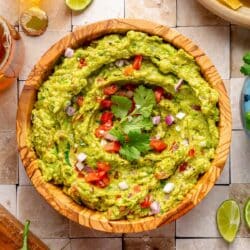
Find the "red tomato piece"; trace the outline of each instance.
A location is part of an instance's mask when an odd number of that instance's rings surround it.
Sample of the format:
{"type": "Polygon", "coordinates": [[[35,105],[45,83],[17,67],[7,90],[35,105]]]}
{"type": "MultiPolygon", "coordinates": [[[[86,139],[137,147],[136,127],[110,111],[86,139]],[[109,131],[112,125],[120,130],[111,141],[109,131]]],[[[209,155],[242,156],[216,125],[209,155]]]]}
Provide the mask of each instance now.
{"type": "Polygon", "coordinates": [[[163,88],[161,87],[156,87],[154,91],[156,101],[158,104],[164,95],[164,91],[165,92],[163,88]]]}
{"type": "Polygon", "coordinates": [[[83,96],[78,96],[76,100],[77,105],[80,107],[83,105],[84,100],[83,96]]]}
{"type": "Polygon", "coordinates": [[[80,69],[84,67],[85,66],[87,66],[87,63],[85,59],[83,58],[82,57],[79,61],[78,68],[80,68],[80,69]]]}
{"type": "Polygon", "coordinates": [[[102,100],[101,100],[100,104],[103,109],[107,109],[111,108],[112,104],[112,101],[108,99],[104,99],[102,100]]]}
{"type": "Polygon", "coordinates": [[[141,187],[138,185],[136,185],[136,187],[135,185],[133,189],[135,193],[139,193],[141,191],[141,187]]]}
{"type": "Polygon", "coordinates": [[[103,171],[108,172],[110,169],[111,168],[109,163],[105,162],[97,162],[97,167],[98,171],[103,171]]]}
{"type": "Polygon", "coordinates": [[[97,181],[101,180],[100,179],[100,177],[97,172],[92,172],[94,173],[88,173],[85,177],[86,182],[91,183],[97,181]]]}
{"type": "Polygon", "coordinates": [[[132,113],[134,110],[136,106],[134,99],[132,99],[132,105],[128,113],[132,113]]]}
{"type": "Polygon", "coordinates": [[[107,130],[108,132],[112,127],[113,123],[112,125],[112,121],[109,121],[107,122],[106,123],[99,126],[95,131],[95,136],[99,138],[103,138],[107,130]]]}
{"type": "Polygon", "coordinates": [[[152,199],[150,195],[147,195],[142,203],[140,203],[141,208],[149,208],[152,202],[152,199]]]}
{"type": "Polygon", "coordinates": [[[112,95],[117,92],[118,88],[118,86],[114,84],[111,85],[104,88],[103,93],[106,95],[112,95]]]}
{"type": "Polygon", "coordinates": [[[150,141],[150,145],[152,149],[158,152],[161,152],[167,148],[167,144],[163,141],[161,140],[153,139],[150,141]]]}
{"type": "Polygon", "coordinates": [[[108,111],[104,111],[106,112],[102,113],[101,117],[100,121],[101,119],[101,124],[104,124],[108,122],[112,122],[113,118],[113,116],[114,116],[112,112],[108,111]]]}
{"type": "Polygon", "coordinates": [[[179,171],[181,172],[185,171],[188,165],[188,163],[187,162],[183,162],[179,167],[179,171]]]}
{"type": "Polygon", "coordinates": [[[195,148],[194,150],[193,148],[189,150],[188,155],[188,156],[193,157],[195,156],[195,148]]]}
{"type": "Polygon", "coordinates": [[[129,83],[127,85],[126,83],[123,87],[127,90],[132,91],[134,91],[137,86],[135,84],[129,83]]]}
{"type": "Polygon", "coordinates": [[[105,145],[104,148],[105,151],[111,153],[118,153],[120,150],[121,146],[119,142],[117,141],[113,141],[115,142],[110,142],[105,145]]]}
{"type": "Polygon", "coordinates": [[[142,55],[136,55],[134,59],[133,65],[133,69],[138,70],[140,70],[143,58],[142,55]]]}

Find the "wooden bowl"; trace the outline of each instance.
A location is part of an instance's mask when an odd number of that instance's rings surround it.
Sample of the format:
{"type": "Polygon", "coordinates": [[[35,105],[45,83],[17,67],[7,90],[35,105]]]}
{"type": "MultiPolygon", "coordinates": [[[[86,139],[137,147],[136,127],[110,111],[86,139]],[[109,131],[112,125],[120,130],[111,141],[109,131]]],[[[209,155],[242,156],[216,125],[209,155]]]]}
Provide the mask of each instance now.
{"type": "MultiPolygon", "coordinates": [[[[242,7],[237,10],[234,10],[226,6],[217,0],[198,0],[203,6],[215,14],[228,21],[234,24],[235,24],[249,28],[250,28],[250,7],[247,7],[246,6],[242,7]]],[[[249,1],[249,6],[250,6],[250,2],[249,1]]]]}
{"type": "Polygon", "coordinates": [[[179,218],[197,205],[207,194],[214,185],[221,173],[228,155],[231,139],[231,113],[229,101],[225,87],[215,67],[202,50],[189,39],[180,34],[176,31],[167,27],[143,20],[127,19],[113,19],[92,24],[82,27],[71,33],[52,46],[41,58],[32,70],[21,94],[17,116],[17,139],[19,152],[27,173],[38,192],[45,198],[47,202],[59,212],[70,219],[80,224],[91,228],[108,232],[118,233],[139,232],[154,229],[164,224],[169,223],[179,218]],[[195,187],[191,190],[180,204],[166,213],[158,217],[151,216],[144,218],[128,220],[109,221],[101,216],[101,213],[76,204],[72,199],[63,193],[61,189],[54,185],[43,180],[41,173],[36,162],[36,154],[26,141],[31,128],[31,112],[37,96],[37,91],[44,80],[50,74],[51,70],[56,62],[63,54],[65,49],[68,47],[76,48],[89,41],[111,33],[124,33],[130,30],[133,30],[145,32],[151,35],[155,35],[159,36],[177,48],[182,48],[193,56],[200,67],[203,74],[206,79],[220,94],[219,100],[220,118],[219,128],[220,134],[219,144],[216,151],[216,155],[211,167],[199,180],[195,187]]]}

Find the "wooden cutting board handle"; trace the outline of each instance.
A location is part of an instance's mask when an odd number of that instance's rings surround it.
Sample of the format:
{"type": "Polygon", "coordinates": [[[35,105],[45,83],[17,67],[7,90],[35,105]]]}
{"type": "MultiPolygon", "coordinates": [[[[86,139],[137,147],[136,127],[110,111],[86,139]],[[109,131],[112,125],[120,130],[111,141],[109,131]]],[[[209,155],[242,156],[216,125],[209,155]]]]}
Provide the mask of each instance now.
{"type": "MultiPolygon", "coordinates": [[[[9,250],[19,250],[22,246],[22,238],[24,226],[12,215],[1,205],[0,206],[0,249],[9,250]]],[[[29,250],[49,250],[49,248],[40,240],[33,234],[29,231],[28,242],[29,250]]]]}

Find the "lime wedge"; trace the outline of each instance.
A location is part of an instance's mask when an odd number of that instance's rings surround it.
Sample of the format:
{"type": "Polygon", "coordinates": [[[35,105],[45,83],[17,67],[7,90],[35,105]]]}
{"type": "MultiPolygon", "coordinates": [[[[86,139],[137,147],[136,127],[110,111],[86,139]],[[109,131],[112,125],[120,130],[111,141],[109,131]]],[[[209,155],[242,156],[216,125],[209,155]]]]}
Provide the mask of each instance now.
{"type": "Polygon", "coordinates": [[[240,222],[240,209],[236,201],[232,200],[225,200],[220,206],[217,210],[217,214],[216,216],[218,229],[222,237],[228,242],[232,242],[235,238],[239,228],[240,222]]]}
{"type": "Polygon", "coordinates": [[[248,227],[249,227],[250,230],[250,198],[249,198],[244,207],[244,217],[248,227]]]}
{"type": "Polygon", "coordinates": [[[65,0],[66,5],[72,10],[77,11],[81,11],[85,9],[92,1],[93,0],[65,0]]]}

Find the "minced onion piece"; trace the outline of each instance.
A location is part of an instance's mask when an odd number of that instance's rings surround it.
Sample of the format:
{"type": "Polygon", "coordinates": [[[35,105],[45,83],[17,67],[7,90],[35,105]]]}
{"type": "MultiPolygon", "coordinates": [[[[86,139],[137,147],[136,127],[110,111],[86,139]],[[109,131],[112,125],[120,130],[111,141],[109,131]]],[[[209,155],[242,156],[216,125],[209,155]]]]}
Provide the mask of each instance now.
{"type": "Polygon", "coordinates": [[[183,112],[178,112],[176,115],[177,118],[181,120],[182,119],[187,115],[183,112]]]}
{"type": "Polygon", "coordinates": [[[207,144],[206,141],[201,141],[200,144],[201,147],[206,147],[207,144]]]}
{"type": "Polygon", "coordinates": [[[66,48],[64,55],[65,57],[69,58],[73,57],[74,54],[74,50],[70,48],[66,48]]]}
{"type": "Polygon", "coordinates": [[[152,121],[154,125],[158,125],[160,123],[161,119],[161,117],[159,116],[154,116],[153,118],[152,116],[152,121]]]}
{"type": "Polygon", "coordinates": [[[75,113],[75,108],[71,106],[67,106],[66,108],[66,112],[68,116],[73,116],[75,113]]]}
{"type": "Polygon", "coordinates": [[[177,132],[178,130],[178,132],[181,131],[181,127],[177,125],[175,128],[177,132]]]}
{"type": "Polygon", "coordinates": [[[181,78],[174,87],[176,93],[177,92],[179,91],[179,89],[184,82],[183,78],[182,80],[181,78]]]}
{"type": "Polygon", "coordinates": [[[153,201],[150,206],[150,207],[152,214],[158,214],[160,211],[160,206],[159,202],[155,201],[153,201]]]}
{"type": "Polygon", "coordinates": [[[171,126],[174,121],[174,117],[171,115],[167,115],[169,116],[166,116],[165,120],[166,124],[170,126],[170,124],[171,126]]]}
{"type": "Polygon", "coordinates": [[[117,67],[122,67],[126,64],[126,60],[122,59],[120,59],[116,61],[115,64],[117,67]]]}
{"type": "Polygon", "coordinates": [[[189,145],[189,141],[186,139],[184,139],[181,143],[182,145],[187,146],[189,145]]]}
{"type": "Polygon", "coordinates": [[[80,162],[82,162],[86,160],[87,156],[85,153],[79,153],[77,156],[77,160],[80,162]]]}
{"type": "Polygon", "coordinates": [[[137,105],[136,103],[135,107],[136,105],[136,109],[140,109],[141,107],[141,105],[137,105]]]}
{"type": "Polygon", "coordinates": [[[170,183],[166,183],[166,184],[163,189],[163,190],[165,193],[169,193],[173,190],[175,185],[173,184],[175,183],[168,182],[170,183]]]}
{"type": "Polygon", "coordinates": [[[160,134],[156,134],[155,139],[159,140],[160,138],[161,140],[161,135],[160,134]]]}
{"type": "Polygon", "coordinates": [[[124,181],[123,181],[119,183],[118,184],[118,185],[121,190],[125,190],[129,188],[128,184],[124,181]]]}
{"type": "Polygon", "coordinates": [[[111,141],[117,141],[117,138],[114,136],[108,133],[107,132],[104,136],[105,139],[111,141]]]}
{"type": "Polygon", "coordinates": [[[107,143],[108,142],[104,139],[103,138],[100,142],[100,144],[102,147],[106,145],[107,143]]]}
{"type": "Polygon", "coordinates": [[[81,162],[77,162],[76,164],[76,168],[80,171],[82,171],[84,168],[84,164],[81,162]]]}

